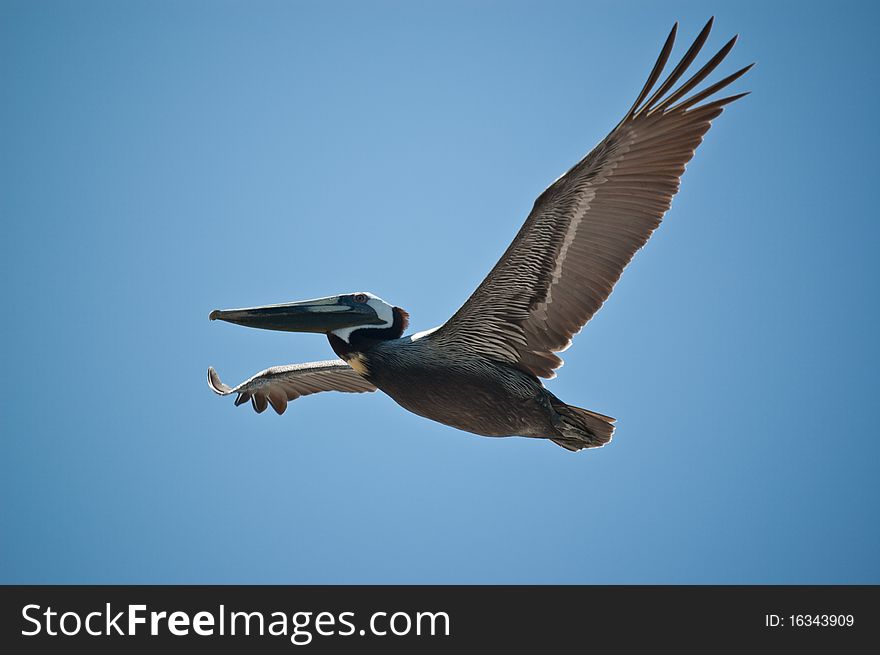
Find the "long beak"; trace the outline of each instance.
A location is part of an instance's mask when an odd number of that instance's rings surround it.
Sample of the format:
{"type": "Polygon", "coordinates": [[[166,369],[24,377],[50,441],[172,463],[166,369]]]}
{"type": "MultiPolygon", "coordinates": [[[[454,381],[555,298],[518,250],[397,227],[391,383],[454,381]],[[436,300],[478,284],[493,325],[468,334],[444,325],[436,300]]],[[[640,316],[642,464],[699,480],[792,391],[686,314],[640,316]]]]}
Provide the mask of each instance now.
{"type": "Polygon", "coordinates": [[[348,302],[340,296],[298,302],[258,307],[226,310],[213,310],[209,316],[210,320],[220,320],[248,327],[280,331],[326,333],[336,329],[362,325],[384,324],[369,305],[348,302]]]}

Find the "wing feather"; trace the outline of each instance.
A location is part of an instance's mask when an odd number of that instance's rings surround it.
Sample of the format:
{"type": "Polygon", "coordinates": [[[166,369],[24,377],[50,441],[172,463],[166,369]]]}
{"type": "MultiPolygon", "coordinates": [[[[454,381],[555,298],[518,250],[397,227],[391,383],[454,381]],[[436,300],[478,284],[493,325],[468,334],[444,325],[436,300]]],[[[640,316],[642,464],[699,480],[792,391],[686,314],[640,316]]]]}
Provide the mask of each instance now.
{"type": "Polygon", "coordinates": [[[677,29],[675,24],[635,104],[613,131],[585,157],[539,196],[525,223],[502,257],[471,297],[444,325],[426,338],[441,342],[443,346],[515,365],[538,376],[551,377],[563,361],[555,354],[569,346],[572,338],[605,302],[626,265],[659,225],[679,188],[680,178],[699,144],[724,106],[746,94],[738,94],[703,104],[699,104],[743,75],[751,66],[745,67],[692,96],[686,95],[715,70],[737,42],[733,37],[693,75],[674,91],[707,40],[713,23],[711,18],[669,76],[652,92],[669,58],[677,29]]]}
{"type": "Polygon", "coordinates": [[[235,387],[230,387],[222,382],[214,368],[208,368],[208,386],[219,395],[238,394],[235,401],[236,406],[250,401],[255,411],[261,414],[270,405],[279,415],[284,413],[289,402],[303,396],[326,391],[336,391],[357,393],[375,391],[376,387],[362,377],[341,359],[274,367],[262,371],[235,387]]]}

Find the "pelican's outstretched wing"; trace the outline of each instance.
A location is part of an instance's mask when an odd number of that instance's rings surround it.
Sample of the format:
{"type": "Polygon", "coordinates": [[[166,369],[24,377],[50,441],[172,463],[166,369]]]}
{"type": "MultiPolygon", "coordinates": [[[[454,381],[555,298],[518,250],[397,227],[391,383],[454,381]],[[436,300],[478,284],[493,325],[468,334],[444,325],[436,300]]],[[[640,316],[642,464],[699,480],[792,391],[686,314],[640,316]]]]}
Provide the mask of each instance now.
{"type": "Polygon", "coordinates": [[[566,349],[575,335],[602,305],[635,252],[644,245],[669,208],[686,165],[723,107],[746,94],[742,93],[709,102],[702,102],[744,74],[751,66],[742,69],[699,92],[687,95],[722,62],[737,40],[735,36],[691,78],[673,90],[706,41],[712,25],[711,19],[667,79],[653,91],[671,52],[677,28],[673,28],[644,87],[628,114],[598,146],[541,194],[520,231],[495,267],[463,306],[439,330],[425,337],[442,343],[445,348],[463,348],[472,353],[511,363],[538,376],[551,377],[563,361],[553,353],[566,349]]]}
{"type": "Polygon", "coordinates": [[[239,405],[250,400],[256,412],[263,412],[270,403],[277,414],[283,414],[289,402],[299,397],[324,391],[361,392],[373,392],[377,388],[362,377],[340,358],[339,359],[275,367],[264,370],[244,382],[233,388],[223,383],[213,368],[208,368],[208,385],[216,393],[223,396],[235,393],[239,394],[234,404],[239,405]]]}

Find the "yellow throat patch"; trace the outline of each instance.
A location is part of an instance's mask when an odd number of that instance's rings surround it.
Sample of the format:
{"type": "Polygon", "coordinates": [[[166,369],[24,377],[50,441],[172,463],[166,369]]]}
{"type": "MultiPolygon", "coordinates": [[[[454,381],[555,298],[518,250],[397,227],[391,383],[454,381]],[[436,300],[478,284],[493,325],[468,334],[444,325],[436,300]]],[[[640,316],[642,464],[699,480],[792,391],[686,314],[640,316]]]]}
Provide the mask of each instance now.
{"type": "Polygon", "coordinates": [[[366,359],[361,353],[355,353],[346,362],[358,373],[362,376],[366,376],[369,375],[369,371],[366,359]]]}

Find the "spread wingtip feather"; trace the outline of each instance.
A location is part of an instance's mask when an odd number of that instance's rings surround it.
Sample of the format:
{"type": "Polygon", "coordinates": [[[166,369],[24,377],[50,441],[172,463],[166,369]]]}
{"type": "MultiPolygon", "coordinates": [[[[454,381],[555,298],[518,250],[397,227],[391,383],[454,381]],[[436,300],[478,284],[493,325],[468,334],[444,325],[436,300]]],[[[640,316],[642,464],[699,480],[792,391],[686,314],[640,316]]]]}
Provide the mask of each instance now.
{"type": "Polygon", "coordinates": [[[231,387],[223,383],[215,369],[212,367],[208,367],[207,378],[209,388],[219,395],[226,395],[231,392],[231,387]]]}

